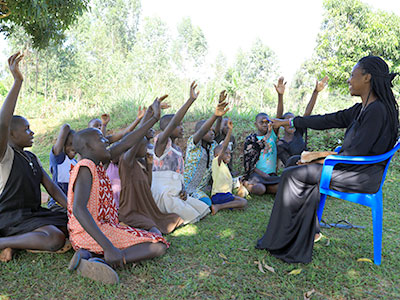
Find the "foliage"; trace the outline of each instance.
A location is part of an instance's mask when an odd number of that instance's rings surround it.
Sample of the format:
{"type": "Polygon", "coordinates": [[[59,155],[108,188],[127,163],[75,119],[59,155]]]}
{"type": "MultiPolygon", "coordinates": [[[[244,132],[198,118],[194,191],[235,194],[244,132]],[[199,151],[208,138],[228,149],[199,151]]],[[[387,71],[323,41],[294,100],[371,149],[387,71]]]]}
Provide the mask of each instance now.
{"type": "Polygon", "coordinates": [[[25,32],[32,38],[32,47],[39,49],[43,49],[49,45],[50,41],[61,42],[64,38],[64,32],[70,25],[74,23],[77,19],[88,7],[89,0],[71,0],[67,1],[53,0],[18,0],[14,1],[7,1],[1,2],[0,9],[1,18],[0,19],[0,31],[5,32],[8,36],[13,34],[20,26],[24,28],[25,32]]]}
{"type": "Polygon", "coordinates": [[[330,78],[330,87],[339,88],[344,92],[348,90],[346,83],[352,68],[358,60],[364,56],[371,55],[381,56],[389,65],[393,71],[400,72],[400,17],[392,13],[381,11],[373,11],[370,7],[359,0],[325,0],[323,5],[325,10],[324,17],[318,38],[313,60],[313,64],[309,66],[309,73],[320,75],[318,76],[328,75],[330,78]]]}

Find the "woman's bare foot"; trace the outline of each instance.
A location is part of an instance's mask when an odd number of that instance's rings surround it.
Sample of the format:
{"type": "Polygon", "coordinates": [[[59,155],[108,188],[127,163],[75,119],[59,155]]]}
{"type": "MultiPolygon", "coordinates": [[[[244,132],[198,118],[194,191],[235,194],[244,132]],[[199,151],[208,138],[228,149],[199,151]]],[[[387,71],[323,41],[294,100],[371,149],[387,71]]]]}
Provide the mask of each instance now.
{"type": "Polygon", "coordinates": [[[15,252],[15,250],[11,248],[6,248],[0,251],[0,261],[3,262],[8,262],[12,260],[12,257],[15,252]]]}
{"type": "Polygon", "coordinates": [[[219,210],[217,206],[215,205],[211,205],[211,215],[215,215],[218,211],[219,210]]]}

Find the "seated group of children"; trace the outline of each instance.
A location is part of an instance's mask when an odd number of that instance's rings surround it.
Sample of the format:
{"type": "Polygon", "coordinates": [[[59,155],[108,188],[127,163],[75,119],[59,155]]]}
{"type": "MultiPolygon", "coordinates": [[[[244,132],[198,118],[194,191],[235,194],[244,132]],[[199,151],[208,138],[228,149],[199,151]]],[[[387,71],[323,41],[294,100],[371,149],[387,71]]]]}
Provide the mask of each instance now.
{"type": "MultiPolygon", "coordinates": [[[[244,149],[245,174],[240,180],[232,178],[232,151],[235,144],[232,121],[223,117],[228,111],[225,91],[221,92],[214,114],[208,120],[197,122],[194,134],[188,138],[185,161],[176,140],[183,137],[182,119],[198,97],[197,86],[193,81],[190,88],[190,97],[176,113],[161,116],[161,109],[170,107],[163,101],[168,95],[157,98],[148,109],[139,109],[136,120],[125,129],[111,135],[106,135],[106,127],[111,118],[106,114],[89,122],[88,128],[75,132],[66,124],[62,126],[56,141],[50,152],[50,170],[53,176],[52,181],[35,155],[23,148],[32,146],[34,133],[30,130],[28,121],[22,117],[13,115],[23,78],[18,66],[23,56],[18,53],[8,58],[9,67],[15,81],[1,108],[0,117],[0,261],[10,261],[15,250],[22,249],[53,252],[63,250],[67,236],[75,252],[68,268],[84,276],[107,283],[118,283],[118,274],[113,270],[126,264],[163,255],[170,245],[161,234],[168,234],[180,225],[197,222],[209,213],[215,214],[222,209],[244,208],[247,204],[246,189],[253,194],[275,193],[279,180],[277,173],[277,155],[282,152],[282,162],[287,163],[287,155],[298,154],[305,149],[298,146],[303,134],[286,127],[284,138],[277,143],[278,128],[274,128],[267,114],[261,112],[256,118],[257,132],[246,138],[244,149]],[[41,206],[41,183],[50,196],[47,209],[41,206]],[[161,132],[154,138],[154,146],[150,142],[154,135],[153,127],[159,120],[161,132]],[[212,181],[211,198],[207,195],[212,181]],[[237,195],[233,195],[232,189],[238,187],[237,195]]],[[[282,118],[285,81],[281,77],[275,87],[278,93],[278,107],[277,118],[282,118]]],[[[327,82],[318,82],[305,114],[310,113],[315,103],[316,96],[327,82]]]]}

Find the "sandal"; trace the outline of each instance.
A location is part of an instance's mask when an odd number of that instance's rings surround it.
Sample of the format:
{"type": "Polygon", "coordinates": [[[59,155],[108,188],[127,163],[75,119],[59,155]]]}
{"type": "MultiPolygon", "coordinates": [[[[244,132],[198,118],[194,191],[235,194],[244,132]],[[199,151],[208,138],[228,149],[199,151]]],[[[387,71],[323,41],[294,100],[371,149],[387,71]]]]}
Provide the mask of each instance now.
{"type": "Polygon", "coordinates": [[[322,233],[320,231],[318,238],[314,238],[314,243],[317,243],[318,242],[324,237],[322,233]]]}
{"type": "Polygon", "coordinates": [[[119,283],[119,279],[118,275],[113,268],[112,268],[103,260],[99,258],[92,258],[88,259],[81,259],[76,269],[78,274],[79,274],[83,277],[89,278],[93,280],[101,282],[105,284],[115,284],[119,283]]]}
{"type": "Polygon", "coordinates": [[[92,256],[92,254],[88,251],[84,249],[78,249],[80,250],[76,251],[71,260],[68,267],[68,270],[72,271],[78,268],[81,259],[85,259],[87,260],[91,258],[92,256]]]}
{"type": "Polygon", "coordinates": [[[27,252],[32,253],[55,253],[60,254],[68,252],[72,248],[71,241],[70,243],[69,239],[66,239],[63,247],[56,251],[40,250],[36,250],[26,249],[27,252]]]}

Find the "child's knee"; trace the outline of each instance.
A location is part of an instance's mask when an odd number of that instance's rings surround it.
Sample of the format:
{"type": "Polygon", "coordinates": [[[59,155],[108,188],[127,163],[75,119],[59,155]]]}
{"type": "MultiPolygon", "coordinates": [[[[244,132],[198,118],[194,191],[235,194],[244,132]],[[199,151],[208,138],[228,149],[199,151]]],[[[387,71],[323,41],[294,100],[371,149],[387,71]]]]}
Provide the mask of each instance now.
{"type": "Polygon", "coordinates": [[[166,253],[167,247],[164,243],[159,242],[152,245],[153,246],[151,250],[153,258],[154,257],[158,257],[162,256],[166,253]]]}
{"type": "Polygon", "coordinates": [[[254,185],[251,189],[252,194],[261,195],[265,194],[266,190],[266,187],[262,184],[258,184],[254,185]]]}
{"type": "Polygon", "coordinates": [[[63,247],[65,243],[65,235],[59,230],[49,233],[48,240],[47,244],[49,251],[56,251],[63,247]]]}

